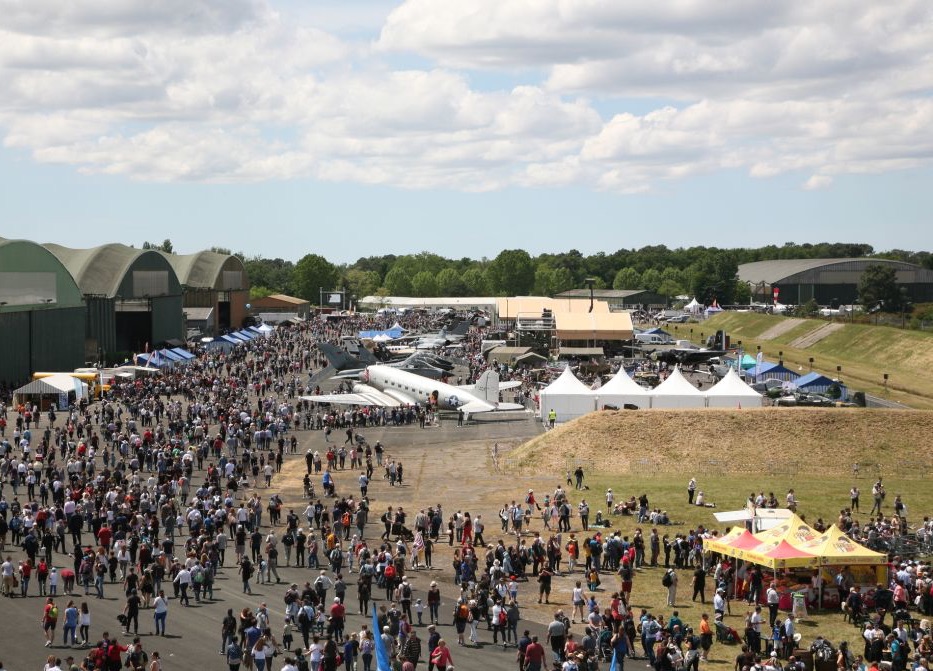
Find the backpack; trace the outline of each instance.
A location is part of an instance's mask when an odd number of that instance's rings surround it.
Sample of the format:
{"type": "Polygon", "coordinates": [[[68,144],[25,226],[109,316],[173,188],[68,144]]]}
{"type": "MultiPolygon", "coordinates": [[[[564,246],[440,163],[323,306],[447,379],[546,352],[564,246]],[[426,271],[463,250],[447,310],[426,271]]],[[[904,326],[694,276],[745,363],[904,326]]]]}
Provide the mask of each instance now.
{"type": "Polygon", "coordinates": [[[384,574],[385,578],[390,579],[394,579],[396,575],[396,570],[393,564],[389,564],[384,570],[384,574]]]}
{"type": "Polygon", "coordinates": [[[508,620],[507,614],[504,608],[501,608],[499,612],[498,621],[498,625],[506,625],[508,620]]]}
{"type": "Polygon", "coordinates": [[[412,591],[410,585],[402,585],[402,598],[406,600],[410,600],[412,596],[412,591]]]}
{"type": "Polygon", "coordinates": [[[662,578],[661,582],[664,587],[669,587],[673,584],[672,572],[669,570],[667,570],[662,578]]]}
{"type": "Polygon", "coordinates": [[[307,611],[304,607],[299,611],[297,620],[299,625],[303,627],[308,625],[310,622],[307,611]]]}
{"type": "Polygon", "coordinates": [[[49,614],[49,618],[55,620],[53,619],[57,619],[59,613],[58,608],[57,606],[54,606],[50,609],[49,614]]]}

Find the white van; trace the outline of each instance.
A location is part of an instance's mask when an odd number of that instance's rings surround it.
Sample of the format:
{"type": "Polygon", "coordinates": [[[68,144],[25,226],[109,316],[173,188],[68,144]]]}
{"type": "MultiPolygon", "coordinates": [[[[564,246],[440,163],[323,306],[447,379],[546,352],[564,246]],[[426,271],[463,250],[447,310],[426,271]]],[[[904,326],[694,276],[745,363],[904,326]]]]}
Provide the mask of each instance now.
{"type": "Polygon", "coordinates": [[[661,345],[670,344],[670,339],[664,336],[658,334],[640,333],[634,335],[636,343],[644,345],[661,345]]]}

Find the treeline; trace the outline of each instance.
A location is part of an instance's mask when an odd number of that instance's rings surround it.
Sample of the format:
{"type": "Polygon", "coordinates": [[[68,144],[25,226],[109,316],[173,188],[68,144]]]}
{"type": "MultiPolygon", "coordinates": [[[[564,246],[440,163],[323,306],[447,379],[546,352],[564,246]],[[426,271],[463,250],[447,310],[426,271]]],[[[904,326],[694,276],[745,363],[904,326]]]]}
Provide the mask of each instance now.
{"type": "Polygon", "coordinates": [[[751,288],[736,280],[737,266],[749,262],[780,259],[873,257],[902,260],[933,269],[933,257],[930,253],[899,250],[878,253],[868,244],[832,243],[806,244],[787,243],[782,246],[728,249],[697,247],[671,249],[663,245],[585,255],[574,249],[567,252],[542,254],[535,257],[520,249],[503,250],[493,259],[450,259],[428,252],[401,256],[389,255],[360,258],[353,264],[335,265],[319,254],[308,254],[295,263],[278,258],[245,257],[241,254],[248,272],[254,297],[277,293],[299,296],[317,305],[321,291],[341,289],[358,298],[371,295],[418,296],[554,295],[569,289],[584,287],[586,278],[595,279],[595,288],[644,289],[667,296],[690,295],[706,302],[715,298],[722,304],[748,302],[751,288]]]}

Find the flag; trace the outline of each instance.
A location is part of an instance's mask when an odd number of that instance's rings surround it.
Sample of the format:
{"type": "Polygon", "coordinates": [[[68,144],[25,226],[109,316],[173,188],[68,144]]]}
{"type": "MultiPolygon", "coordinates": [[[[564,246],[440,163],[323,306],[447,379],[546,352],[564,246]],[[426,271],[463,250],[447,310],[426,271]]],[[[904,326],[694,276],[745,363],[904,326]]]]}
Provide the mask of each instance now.
{"type": "Polygon", "coordinates": [[[382,639],[382,633],[377,616],[376,606],[373,603],[372,610],[372,622],[371,629],[373,634],[376,657],[376,671],[391,671],[391,666],[389,654],[382,639]]]}
{"type": "Polygon", "coordinates": [[[756,381],[760,375],[760,371],[763,361],[763,352],[759,351],[756,357],[755,377],[756,381]]]}

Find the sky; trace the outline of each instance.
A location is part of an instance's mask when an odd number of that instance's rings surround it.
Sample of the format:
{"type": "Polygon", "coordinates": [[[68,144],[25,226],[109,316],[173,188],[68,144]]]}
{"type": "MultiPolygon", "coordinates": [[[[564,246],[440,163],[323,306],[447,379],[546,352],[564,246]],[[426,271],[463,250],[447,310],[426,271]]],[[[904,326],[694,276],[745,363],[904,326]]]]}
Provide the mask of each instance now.
{"type": "Polygon", "coordinates": [[[114,242],[139,245],[169,238],[182,254],[216,246],[255,255],[295,260],[311,252],[342,264],[369,255],[433,252],[449,257],[493,257],[503,249],[524,248],[533,254],[577,249],[586,254],[648,245],[750,247],[789,242],[864,242],[877,249],[933,250],[933,58],[933,6],[927,0],[875,1],[747,0],[471,0],[462,4],[445,0],[93,0],[64,4],[52,0],[0,1],[0,236],[85,247],[114,242]]]}

